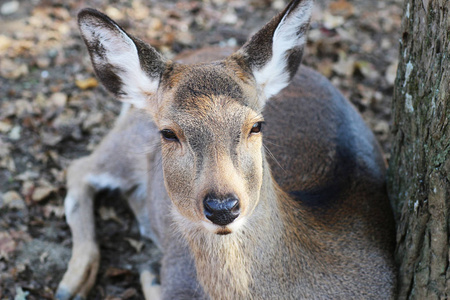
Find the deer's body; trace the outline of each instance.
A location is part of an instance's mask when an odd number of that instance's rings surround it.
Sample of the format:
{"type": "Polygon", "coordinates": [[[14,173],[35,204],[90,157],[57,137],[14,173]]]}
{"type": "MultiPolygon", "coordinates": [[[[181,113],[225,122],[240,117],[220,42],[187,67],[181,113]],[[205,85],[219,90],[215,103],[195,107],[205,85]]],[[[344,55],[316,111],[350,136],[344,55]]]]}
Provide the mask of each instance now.
{"type": "MultiPolygon", "coordinates": [[[[146,298],[181,299],[387,299],[394,296],[395,274],[392,256],[393,222],[385,190],[385,163],[374,137],[352,105],[321,75],[303,66],[295,76],[300,53],[289,52],[286,81],[292,81],[287,88],[269,80],[262,70],[270,63],[270,53],[255,61],[248,57],[256,54],[254,43],[263,43],[268,30],[276,38],[276,32],[291,21],[292,15],[302,9],[308,10],[309,1],[293,1],[285,12],[274,19],[241,50],[221,61],[216,60],[227,55],[226,51],[212,48],[180,56],[179,63],[167,62],[161,70],[158,88],[145,93],[147,101],[156,96],[158,105],[144,112],[133,108],[120,117],[114,129],[91,156],[77,161],[69,168],[66,213],[74,238],[73,258],[58,291],[59,299],[68,299],[73,295],[85,296],[92,285],[98,266],[98,249],[94,238],[92,196],[96,190],[107,187],[120,188],[128,198],[139,222],[142,233],[154,239],[164,253],[161,272],[161,286],[147,287],[146,298]],[[262,93],[268,98],[274,94],[260,113],[262,93]],[[264,115],[264,152],[259,130],[264,115]],[[222,207],[233,200],[233,209],[222,207]],[[212,63],[197,63],[204,60],[216,61],[212,63]]],[[[126,84],[126,76],[114,84],[114,77],[101,76],[102,65],[96,59],[105,55],[90,49],[96,71],[107,87],[124,99],[131,89],[124,96],[113,89],[126,84]]],[[[157,58],[151,50],[141,50],[139,42],[134,40],[139,53],[140,65],[151,79],[159,65],[142,62],[157,58]]],[[[82,31],[89,48],[91,38],[83,27],[94,16],[104,22],[103,17],[90,12],[81,17],[82,31]]],[[[306,26],[302,23],[295,26],[297,35],[306,26]]],[[[271,55],[275,56],[278,50],[274,48],[271,55]]]]}

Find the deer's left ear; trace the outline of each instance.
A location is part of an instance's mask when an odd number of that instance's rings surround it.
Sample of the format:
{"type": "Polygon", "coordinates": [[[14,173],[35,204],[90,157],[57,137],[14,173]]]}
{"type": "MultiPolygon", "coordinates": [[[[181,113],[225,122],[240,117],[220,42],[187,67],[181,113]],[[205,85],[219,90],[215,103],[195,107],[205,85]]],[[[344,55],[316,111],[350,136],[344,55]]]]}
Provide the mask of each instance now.
{"type": "Polygon", "coordinates": [[[276,94],[286,87],[295,74],[300,64],[306,40],[306,34],[309,26],[313,2],[312,0],[292,0],[284,11],[279,14],[275,17],[258,32],[237,52],[230,57],[235,59],[248,70],[250,70],[263,91],[266,99],[276,94]]]}

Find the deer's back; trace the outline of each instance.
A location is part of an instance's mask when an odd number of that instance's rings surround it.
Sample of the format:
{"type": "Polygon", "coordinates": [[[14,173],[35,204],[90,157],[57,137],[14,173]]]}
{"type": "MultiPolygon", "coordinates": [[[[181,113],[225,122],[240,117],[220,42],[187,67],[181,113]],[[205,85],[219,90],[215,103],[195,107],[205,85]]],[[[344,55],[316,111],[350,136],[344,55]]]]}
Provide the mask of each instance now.
{"type": "Polygon", "coordinates": [[[391,251],[393,243],[393,227],[391,211],[385,188],[385,164],[379,145],[353,105],[338,92],[325,77],[306,67],[301,67],[292,83],[272,100],[267,103],[263,114],[266,122],[264,130],[264,141],[271,170],[276,182],[306,210],[313,219],[314,224],[326,230],[340,230],[345,234],[356,234],[355,245],[371,247],[366,241],[370,236],[383,249],[391,251]]]}
{"type": "MultiPolygon", "coordinates": [[[[394,244],[394,227],[391,210],[385,188],[385,163],[379,146],[374,136],[351,103],[336,90],[326,78],[309,68],[301,67],[291,84],[267,104],[263,113],[266,123],[263,133],[267,156],[273,176],[282,189],[292,197],[306,214],[301,214],[301,223],[307,223],[316,232],[318,240],[324,245],[324,249],[331,249],[334,257],[327,266],[317,267],[311,276],[319,282],[318,289],[322,289],[325,296],[331,289],[326,282],[333,282],[332,286],[337,286],[336,278],[341,278],[343,273],[350,282],[369,295],[376,295],[376,291],[368,289],[367,283],[372,281],[376,278],[380,279],[380,285],[374,285],[388,295],[391,291],[393,263],[391,256],[394,244]],[[322,278],[317,274],[327,274],[322,278]]],[[[326,257],[331,253],[315,253],[320,257],[326,257]]]]}
{"type": "Polygon", "coordinates": [[[364,123],[356,110],[331,84],[328,80],[318,73],[306,67],[301,67],[298,73],[291,84],[273,99],[267,103],[263,113],[267,124],[264,129],[264,137],[265,145],[274,156],[269,155],[272,171],[278,183],[285,191],[294,192],[303,192],[316,190],[321,187],[335,185],[337,179],[366,172],[374,180],[384,181],[385,164],[378,145],[373,135],[364,123]]]}

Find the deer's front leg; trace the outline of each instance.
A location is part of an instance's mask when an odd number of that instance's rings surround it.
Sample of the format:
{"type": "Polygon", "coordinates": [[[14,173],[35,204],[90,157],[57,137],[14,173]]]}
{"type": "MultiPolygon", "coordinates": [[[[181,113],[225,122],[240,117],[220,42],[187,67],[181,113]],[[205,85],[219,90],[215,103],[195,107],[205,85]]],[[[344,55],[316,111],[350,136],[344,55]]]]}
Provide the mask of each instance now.
{"type": "Polygon", "coordinates": [[[65,206],[66,218],[71,230],[73,239],[72,256],[69,263],[68,268],[62,280],[59,285],[55,298],[59,300],[74,299],[84,299],[94,285],[99,266],[100,258],[99,248],[95,238],[95,225],[93,204],[95,191],[85,179],[88,174],[86,169],[89,165],[85,159],[81,159],[73,164],[68,171],[68,193],[65,200],[65,206]]]}
{"type": "Polygon", "coordinates": [[[161,286],[157,281],[157,277],[152,270],[151,270],[146,269],[141,271],[140,276],[140,280],[145,299],[146,300],[160,300],[162,299],[161,292],[161,286]]]}

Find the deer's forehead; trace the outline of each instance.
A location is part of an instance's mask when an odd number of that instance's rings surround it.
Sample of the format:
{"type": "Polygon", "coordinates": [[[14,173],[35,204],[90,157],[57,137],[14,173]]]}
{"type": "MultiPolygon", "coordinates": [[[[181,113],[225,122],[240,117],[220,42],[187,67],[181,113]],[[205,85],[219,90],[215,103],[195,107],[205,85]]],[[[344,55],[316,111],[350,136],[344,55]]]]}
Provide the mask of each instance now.
{"type": "Polygon", "coordinates": [[[189,105],[179,105],[175,103],[172,108],[169,117],[171,119],[186,130],[193,131],[235,131],[240,130],[245,122],[254,114],[252,110],[246,106],[243,105],[234,99],[224,95],[210,95],[206,96],[198,96],[193,99],[189,105]]]}
{"type": "Polygon", "coordinates": [[[184,110],[192,110],[201,109],[215,104],[214,101],[234,101],[241,105],[248,106],[252,104],[251,94],[244,83],[235,73],[232,69],[228,68],[222,63],[209,64],[190,66],[178,66],[174,68],[168,77],[166,86],[172,90],[173,99],[172,99],[174,107],[184,110]]]}

